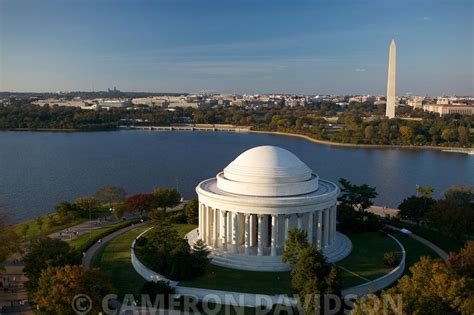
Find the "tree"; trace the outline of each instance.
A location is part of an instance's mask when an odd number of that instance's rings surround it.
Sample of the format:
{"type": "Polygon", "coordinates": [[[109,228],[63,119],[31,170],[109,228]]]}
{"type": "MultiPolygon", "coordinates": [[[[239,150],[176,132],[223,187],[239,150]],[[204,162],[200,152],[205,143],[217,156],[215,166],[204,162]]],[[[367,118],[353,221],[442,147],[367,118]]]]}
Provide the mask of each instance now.
{"type": "Polygon", "coordinates": [[[300,229],[295,228],[288,231],[288,237],[285,243],[285,247],[284,252],[282,257],[282,261],[289,264],[294,265],[296,264],[299,258],[299,254],[301,250],[309,245],[307,238],[307,232],[300,229]]]}
{"type": "Polygon", "coordinates": [[[468,207],[474,210],[474,187],[469,186],[465,185],[457,185],[449,187],[444,193],[445,200],[449,200],[453,202],[462,207],[468,207]]]}
{"type": "Polygon", "coordinates": [[[87,217],[91,215],[93,213],[99,210],[99,204],[96,198],[91,196],[82,196],[84,197],[80,197],[75,200],[75,205],[79,210],[82,217],[87,217]]]}
{"type": "Polygon", "coordinates": [[[177,191],[176,189],[172,189],[156,188],[153,193],[154,197],[154,207],[162,209],[164,213],[168,207],[172,207],[178,205],[181,200],[181,196],[177,191]]]}
{"type": "Polygon", "coordinates": [[[455,129],[447,128],[443,130],[441,134],[441,138],[446,141],[449,142],[453,141],[455,138],[455,133],[456,133],[455,129]]]}
{"type": "Polygon", "coordinates": [[[430,198],[432,197],[434,190],[432,186],[417,186],[416,188],[416,192],[422,196],[420,197],[430,198]]]}
{"type": "Polygon", "coordinates": [[[470,133],[469,128],[460,126],[462,127],[460,127],[458,128],[458,132],[459,142],[464,145],[470,144],[469,143],[469,139],[470,133]]]}
{"type": "Polygon", "coordinates": [[[303,298],[310,298],[310,300],[305,300],[305,310],[307,314],[318,313],[317,307],[324,310],[324,294],[334,294],[340,296],[340,277],[336,268],[327,262],[322,254],[313,246],[309,245],[301,249],[298,254],[298,259],[291,273],[291,283],[293,288],[298,295],[303,298]],[[319,301],[315,300],[319,295],[319,301]]]}
{"type": "Polygon", "coordinates": [[[121,220],[124,214],[125,210],[125,206],[121,204],[116,204],[113,208],[112,212],[114,216],[117,220],[121,220]]]}
{"type": "Polygon", "coordinates": [[[474,279],[474,240],[468,240],[465,244],[465,246],[461,249],[459,253],[451,252],[448,257],[451,266],[454,271],[461,276],[465,275],[471,279],[474,279]]]}
{"type": "Polygon", "coordinates": [[[372,125],[368,125],[370,126],[365,127],[364,132],[364,136],[366,140],[370,142],[374,137],[375,135],[375,130],[373,126],[372,125]]]}
{"type": "Polygon", "coordinates": [[[36,289],[42,270],[50,266],[56,267],[60,266],[64,266],[68,264],[76,264],[81,263],[77,253],[70,247],[68,243],[61,240],[48,238],[46,237],[36,239],[27,247],[26,254],[24,257],[24,271],[28,279],[26,286],[29,291],[32,292],[36,289]]]}
{"type": "Polygon", "coordinates": [[[149,212],[152,208],[154,198],[152,194],[136,194],[126,198],[125,203],[125,207],[128,211],[133,212],[137,212],[141,214],[139,215],[143,215],[143,213],[149,212]]]}
{"type": "Polygon", "coordinates": [[[197,277],[198,276],[203,275],[207,269],[208,266],[210,262],[210,260],[208,257],[210,253],[209,248],[208,250],[207,245],[203,240],[199,239],[194,243],[193,247],[194,267],[194,269],[197,277]]]}
{"type": "Polygon", "coordinates": [[[472,279],[470,280],[465,276],[460,276],[455,273],[446,265],[441,261],[437,260],[433,260],[427,257],[422,257],[421,260],[410,268],[411,275],[405,275],[400,279],[395,287],[387,291],[388,294],[401,294],[403,298],[403,311],[407,314],[449,314],[453,313],[462,314],[471,314],[473,303],[473,294],[472,279]]]}
{"type": "Polygon", "coordinates": [[[411,127],[407,126],[400,126],[399,130],[403,140],[404,145],[405,144],[409,144],[412,142],[413,134],[413,130],[411,127]]]}
{"type": "Polygon", "coordinates": [[[420,221],[431,208],[435,202],[432,198],[424,197],[411,196],[403,200],[403,201],[398,207],[399,211],[398,215],[403,219],[415,220],[417,225],[418,225],[420,221]]]}
{"type": "Polygon", "coordinates": [[[174,280],[181,280],[190,279],[196,276],[196,266],[203,261],[196,261],[197,256],[193,254],[190,246],[187,240],[179,235],[175,228],[165,220],[156,221],[156,226],[143,237],[139,238],[136,243],[136,252],[141,261],[148,267],[162,275],[174,280]]]}
{"type": "Polygon", "coordinates": [[[37,217],[35,221],[37,225],[40,232],[42,231],[42,226],[43,228],[44,221],[42,216],[38,216],[40,217],[37,217]]]}
{"type": "Polygon", "coordinates": [[[18,238],[14,230],[8,227],[8,218],[4,215],[0,214],[0,268],[8,256],[17,246],[18,238]]]}
{"type": "Polygon", "coordinates": [[[378,195],[375,187],[371,187],[366,184],[360,185],[360,186],[352,184],[351,182],[343,178],[339,180],[341,187],[341,195],[338,200],[344,205],[358,211],[364,211],[373,205],[372,199],[378,195]]]}
{"type": "Polygon", "coordinates": [[[188,201],[184,207],[184,212],[186,216],[188,225],[189,224],[198,224],[199,216],[199,204],[198,200],[195,199],[193,200],[188,201]]]}
{"type": "Polygon", "coordinates": [[[103,186],[105,187],[102,187],[95,193],[94,197],[101,203],[106,203],[110,206],[114,203],[116,203],[124,201],[126,197],[126,193],[124,189],[120,187],[110,186],[103,186]]]}
{"type": "Polygon", "coordinates": [[[447,235],[462,240],[467,235],[474,235],[474,211],[469,207],[460,205],[456,200],[450,199],[443,199],[436,202],[426,214],[424,218],[427,223],[438,230],[445,235],[447,235]]]}
{"type": "Polygon", "coordinates": [[[41,272],[38,282],[38,286],[36,290],[33,294],[33,299],[38,306],[40,310],[48,314],[68,315],[71,314],[75,307],[79,309],[82,307],[86,308],[90,305],[91,307],[90,313],[97,314],[103,311],[102,306],[102,301],[105,296],[114,292],[113,286],[107,278],[97,268],[85,271],[82,266],[76,266],[66,265],[57,267],[49,266],[41,272]],[[79,295],[87,295],[91,300],[82,302],[91,304],[78,305],[72,303],[79,303],[80,301],[74,299],[79,295]]]}
{"type": "Polygon", "coordinates": [[[62,220],[73,217],[76,217],[80,215],[78,207],[74,204],[72,204],[67,201],[64,201],[60,203],[55,207],[55,211],[59,218],[62,220]]]}

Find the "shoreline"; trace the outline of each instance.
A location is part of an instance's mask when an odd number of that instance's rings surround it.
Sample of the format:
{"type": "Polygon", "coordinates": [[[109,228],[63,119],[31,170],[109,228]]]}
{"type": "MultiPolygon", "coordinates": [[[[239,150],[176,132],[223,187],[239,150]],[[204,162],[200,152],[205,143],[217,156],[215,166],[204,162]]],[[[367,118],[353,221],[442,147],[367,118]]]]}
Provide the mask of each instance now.
{"type": "MultiPolygon", "coordinates": [[[[249,129],[244,131],[239,129],[239,126],[232,126],[237,129],[234,131],[223,131],[217,130],[213,132],[225,132],[248,133],[265,134],[292,137],[298,137],[317,144],[341,147],[352,148],[377,149],[388,149],[392,148],[399,149],[422,150],[442,151],[451,150],[457,150],[458,152],[449,152],[447,153],[461,153],[474,152],[473,148],[445,146],[438,146],[426,145],[422,146],[408,145],[397,145],[375,144],[358,144],[335,142],[313,138],[307,135],[294,133],[275,131],[269,131],[253,130],[249,129]],[[459,152],[459,149],[466,152],[459,152]]],[[[70,129],[40,128],[36,129],[32,128],[17,128],[0,130],[0,132],[65,132],[69,133],[78,132],[111,132],[124,130],[133,130],[135,129],[119,127],[114,129],[98,129],[94,130],[78,129],[70,129]]],[[[180,131],[178,130],[150,130],[153,131],[180,131]]],[[[161,127],[170,127],[168,126],[158,126],[161,127]]],[[[194,130],[199,132],[201,130],[194,130]]]]}
{"type": "Polygon", "coordinates": [[[435,150],[439,151],[448,150],[461,150],[472,151],[472,148],[457,147],[439,146],[424,146],[404,145],[400,145],[366,144],[356,144],[335,142],[324,140],[314,139],[307,135],[291,133],[275,131],[269,131],[249,130],[248,133],[270,134],[284,136],[301,138],[314,143],[318,144],[351,148],[362,148],[387,149],[391,148],[404,149],[427,150],[435,150]]]}

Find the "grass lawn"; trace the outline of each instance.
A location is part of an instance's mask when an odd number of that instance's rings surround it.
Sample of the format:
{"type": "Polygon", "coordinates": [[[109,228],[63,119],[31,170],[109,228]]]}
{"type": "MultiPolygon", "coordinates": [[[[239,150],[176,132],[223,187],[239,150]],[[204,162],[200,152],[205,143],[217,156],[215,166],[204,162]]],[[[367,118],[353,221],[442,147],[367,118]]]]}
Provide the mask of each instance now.
{"type": "Polygon", "coordinates": [[[453,251],[457,252],[464,246],[464,242],[459,240],[448,237],[444,235],[437,231],[427,228],[428,227],[417,226],[414,224],[403,222],[385,221],[389,224],[401,228],[406,228],[413,232],[413,233],[418,235],[432,242],[447,252],[453,251]]]}
{"type": "MultiPolygon", "coordinates": [[[[93,263],[93,267],[98,267],[111,279],[112,283],[117,290],[120,298],[125,294],[138,294],[141,288],[146,282],[138,273],[136,273],[131,263],[130,248],[133,241],[138,235],[148,228],[148,226],[144,226],[132,230],[120,236],[108,243],[102,251],[97,256],[93,263]]],[[[183,236],[196,227],[195,225],[183,224],[176,224],[175,226],[181,236],[183,236]]]]}
{"type": "Polygon", "coordinates": [[[336,265],[340,267],[342,284],[343,287],[349,287],[367,282],[367,281],[343,269],[347,269],[367,279],[372,280],[382,276],[390,271],[394,268],[384,266],[383,261],[383,256],[385,252],[393,251],[399,253],[400,253],[400,248],[396,242],[384,233],[380,232],[366,232],[368,233],[352,234],[348,234],[348,237],[352,240],[353,248],[351,254],[341,261],[337,262],[336,265]]]}
{"type": "Polygon", "coordinates": [[[88,248],[85,248],[90,241],[95,239],[101,235],[111,234],[115,229],[127,226],[132,223],[128,221],[119,221],[112,224],[109,224],[99,228],[93,229],[89,232],[87,232],[81,235],[80,236],[69,241],[69,244],[72,248],[77,249],[85,250],[88,248]]]}
{"type": "Polygon", "coordinates": [[[131,263],[130,248],[133,241],[136,237],[148,227],[144,226],[132,230],[124,234],[119,236],[106,245],[104,249],[97,256],[93,263],[93,267],[99,267],[106,276],[111,280],[113,285],[117,290],[119,296],[121,297],[125,294],[137,294],[146,281],[137,273],[136,273],[131,263]]]}
{"type": "Polygon", "coordinates": [[[49,224],[51,217],[58,217],[54,214],[50,214],[42,217],[43,219],[43,224],[41,230],[40,230],[36,220],[37,219],[33,219],[16,224],[9,227],[14,230],[17,235],[22,239],[25,237],[23,230],[25,226],[29,227],[26,234],[26,239],[30,240],[35,238],[41,235],[48,235],[53,233],[73,226],[81,223],[87,221],[86,219],[82,218],[74,219],[74,220],[59,224],[55,223],[49,226],[49,224]]]}
{"type": "Polygon", "coordinates": [[[291,294],[292,292],[290,281],[290,272],[263,272],[247,271],[224,268],[210,264],[205,275],[196,279],[180,282],[180,285],[184,286],[232,291],[248,293],[272,294],[291,294]]]}
{"type": "Polygon", "coordinates": [[[409,273],[409,267],[413,266],[417,262],[419,261],[422,256],[428,256],[434,258],[441,258],[437,254],[428,247],[417,241],[402,233],[395,232],[392,233],[404,246],[407,253],[406,260],[406,267],[404,273],[405,274],[409,273]]]}

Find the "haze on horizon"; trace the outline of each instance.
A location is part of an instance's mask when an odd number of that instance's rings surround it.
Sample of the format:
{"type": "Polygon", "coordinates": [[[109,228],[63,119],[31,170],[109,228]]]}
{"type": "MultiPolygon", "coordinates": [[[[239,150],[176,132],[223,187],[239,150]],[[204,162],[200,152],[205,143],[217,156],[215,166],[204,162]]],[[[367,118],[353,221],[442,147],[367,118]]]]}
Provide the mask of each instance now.
{"type": "Polygon", "coordinates": [[[121,1],[0,0],[0,91],[104,90],[114,86],[124,91],[175,92],[197,92],[203,90],[232,93],[385,94],[389,43],[393,37],[397,43],[397,94],[444,95],[474,95],[474,4],[471,0],[328,1],[276,1],[251,0],[229,1],[203,0],[121,1]]]}

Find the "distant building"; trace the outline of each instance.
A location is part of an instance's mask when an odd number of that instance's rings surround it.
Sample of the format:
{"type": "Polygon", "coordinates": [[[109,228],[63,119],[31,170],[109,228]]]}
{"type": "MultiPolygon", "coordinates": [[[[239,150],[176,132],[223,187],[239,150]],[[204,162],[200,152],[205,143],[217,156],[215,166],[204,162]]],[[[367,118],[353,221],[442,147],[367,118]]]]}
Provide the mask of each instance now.
{"type": "Polygon", "coordinates": [[[425,111],[439,113],[441,116],[451,114],[472,115],[474,114],[474,106],[472,105],[460,104],[447,104],[449,105],[441,104],[430,104],[422,106],[425,111]]]}

